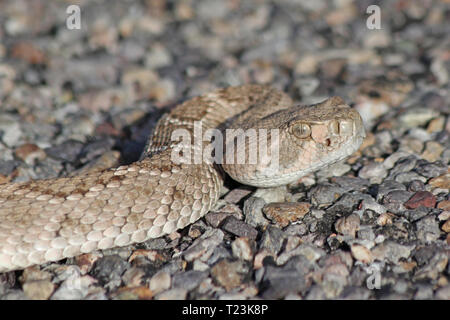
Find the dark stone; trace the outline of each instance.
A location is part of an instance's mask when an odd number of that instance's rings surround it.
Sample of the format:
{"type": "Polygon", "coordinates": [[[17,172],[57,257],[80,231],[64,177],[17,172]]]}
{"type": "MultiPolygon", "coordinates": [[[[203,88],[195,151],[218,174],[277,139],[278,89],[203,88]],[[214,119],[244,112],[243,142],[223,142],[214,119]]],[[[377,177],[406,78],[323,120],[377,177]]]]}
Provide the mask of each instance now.
{"type": "Polygon", "coordinates": [[[222,229],[237,236],[239,236],[246,237],[250,239],[255,240],[258,234],[257,230],[246,223],[240,220],[239,220],[233,216],[231,216],[225,220],[222,226],[222,229]]]}

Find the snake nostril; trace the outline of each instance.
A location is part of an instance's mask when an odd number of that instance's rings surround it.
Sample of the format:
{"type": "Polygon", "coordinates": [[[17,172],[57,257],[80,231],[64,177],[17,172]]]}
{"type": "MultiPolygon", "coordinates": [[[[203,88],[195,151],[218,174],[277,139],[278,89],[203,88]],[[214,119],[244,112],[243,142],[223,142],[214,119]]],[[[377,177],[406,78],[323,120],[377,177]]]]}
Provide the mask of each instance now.
{"type": "Polygon", "coordinates": [[[328,148],[331,144],[331,140],[330,139],[326,139],[325,142],[325,144],[328,148]]]}

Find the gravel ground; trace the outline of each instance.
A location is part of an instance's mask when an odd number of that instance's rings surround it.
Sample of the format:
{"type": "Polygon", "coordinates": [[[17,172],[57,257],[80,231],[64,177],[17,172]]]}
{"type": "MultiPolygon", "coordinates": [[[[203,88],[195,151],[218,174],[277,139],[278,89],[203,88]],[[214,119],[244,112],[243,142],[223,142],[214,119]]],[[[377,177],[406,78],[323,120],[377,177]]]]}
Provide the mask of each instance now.
{"type": "Polygon", "coordinates": [[[137,160],[156,121],[164,112],[185,99],[220,87],[253,82],[270,84],[289,93],[297,102],[314,103],[332,95],[340,95],[360,112],[365,121],[368,135],[360,150],[348,160],[313,175],[307,176],[288,188],[257,190],[229,181],[223,197],[214,210],[193,225],[169,236],[133,246],[89,254],[20,271],[0,274],[0,299],[413,299],[450,299],[450,170],[450,105],[449,81],[450,59],[450,4],[449,0],[433,1],[281,1],[213,0],[77,1],[81,8],[81,30],[69,30],[66,26],[68,1],[12,0],[0,2],[0,183],[71,175],[94,166],[110,166],[137,160]],[[368,29],[366,8],[375,2],[381,7],[381,29],[368,29]]]}

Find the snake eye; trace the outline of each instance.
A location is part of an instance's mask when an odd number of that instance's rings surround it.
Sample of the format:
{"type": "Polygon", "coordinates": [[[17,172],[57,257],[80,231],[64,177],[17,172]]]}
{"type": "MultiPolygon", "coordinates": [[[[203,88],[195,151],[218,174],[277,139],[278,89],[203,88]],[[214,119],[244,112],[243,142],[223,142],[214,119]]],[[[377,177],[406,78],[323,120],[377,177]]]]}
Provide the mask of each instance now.
{"type": "Polygon", "coordinates": [[[298,138],[306,138],[310,136],[311,134],[311,128],[308,124],[302,123],[298,123],[300,124],[295,124],[292,128],[292,133],[298,138]]]}

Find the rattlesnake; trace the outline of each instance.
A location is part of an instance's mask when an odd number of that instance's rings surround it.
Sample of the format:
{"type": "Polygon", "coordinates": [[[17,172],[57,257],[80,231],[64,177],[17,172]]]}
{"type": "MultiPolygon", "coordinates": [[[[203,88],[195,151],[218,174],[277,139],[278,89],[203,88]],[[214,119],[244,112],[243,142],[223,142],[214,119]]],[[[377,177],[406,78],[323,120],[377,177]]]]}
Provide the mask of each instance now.
{"type": "MultiPolygon", "coordinates": [[[[161,118],[140,160],[131,164],[101,171],[92,170],[79,176],[0,185],[0,272],[22,269],[28,266],[54,261],[88,252],[136,243],[169,234],[194,222],[207,213],[215,204],[219,197],[224,178],[222,168],[234,179],[242,183],[260,187],[288,184],[309,173],[345,158],[358,149],[365,135],[360,115],[344,103],[340,97],[333,97],[313,106],[295,106],[287,95],[271,87],[260,85],[245,85],[221,89],[186,101],[161,118]],[[173,132],[179,128],[193,134],[194,126],[200,120],[203,131],[209,128],[278,129],[278,168],[268,170],[261,164],[218,164],[205,161],[192,164],[173,162],[173,152],[177,144],[172,138],[173,132]]],[[[236,150],[248,158],[249,147],[236,150]]]]}

